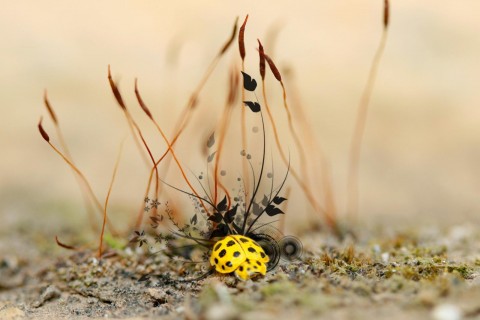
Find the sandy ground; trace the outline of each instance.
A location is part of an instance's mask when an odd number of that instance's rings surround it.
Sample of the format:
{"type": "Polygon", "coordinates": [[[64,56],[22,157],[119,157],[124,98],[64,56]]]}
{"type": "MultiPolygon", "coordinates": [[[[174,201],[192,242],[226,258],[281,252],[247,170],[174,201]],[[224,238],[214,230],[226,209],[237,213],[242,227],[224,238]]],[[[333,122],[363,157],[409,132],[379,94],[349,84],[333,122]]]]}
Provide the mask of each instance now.
{"type": "Polygon", "coordinates": [[[231,276],[212,275],[203,280],[188,282],[175,282],[179,269],[172,264],[172,260],[162,254],[149,256],[134,248],[111,251],[100,262],[96,257],[96,253],[88,250],[71,253],[44,247],[30,235],[13,234],[10,247],[0,264],[0,315],[2,319],[120,318],[211,319],[283,319],[298,318],[309,319],[476,319],[480,317],[480,241],[478,228],[468,225],[459,225],[442,229],[406,227],[400,228],[379,227],[374,230],[358,229],[356,241],[349,237],[342,242],[322,233],[305,230],[301,239],[304,247],[302,258],[292,262],[282,261],[278,267],[264,278],[242,282],[231,276]],[[144,275],[151,275],[147,281],[138,281],[144,275]],[[172,278],[165,278],[168,272],[172,278]]]}

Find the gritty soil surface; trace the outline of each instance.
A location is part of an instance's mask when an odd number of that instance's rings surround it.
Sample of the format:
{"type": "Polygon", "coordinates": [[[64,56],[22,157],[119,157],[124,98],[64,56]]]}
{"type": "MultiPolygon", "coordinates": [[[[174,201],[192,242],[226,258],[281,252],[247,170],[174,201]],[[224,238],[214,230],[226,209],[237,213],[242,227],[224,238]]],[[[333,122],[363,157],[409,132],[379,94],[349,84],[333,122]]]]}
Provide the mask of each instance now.
{"type": "Polygon", "coordinates": [[[460,225],[443,229],[423,228],[398,230],[381,228],[355,231],[356,238],[348,237],[341,241],[323,232],[306,231],[301,238],[304,249],[302,259],[292,262],[282,261],[277,268],[262,278],[243,282],[232,276],[211,275],[199,281],[185,282],[174,281],[166,275],[177,274],[182,270],[164,254],[148,255],[137,248],[130,247],[108,251],[101,260],[96,258],[96,252],[90,250],[70,251],[56,250],[57,254],[51,254],[52,249],[40,249],[41,243],[30,237],[9,238],[2,242],[2,257],[0,264],[0,319],[116,318],[215,319],[416,319],[480,319],[480,232],[473,225],[460,225]]]}

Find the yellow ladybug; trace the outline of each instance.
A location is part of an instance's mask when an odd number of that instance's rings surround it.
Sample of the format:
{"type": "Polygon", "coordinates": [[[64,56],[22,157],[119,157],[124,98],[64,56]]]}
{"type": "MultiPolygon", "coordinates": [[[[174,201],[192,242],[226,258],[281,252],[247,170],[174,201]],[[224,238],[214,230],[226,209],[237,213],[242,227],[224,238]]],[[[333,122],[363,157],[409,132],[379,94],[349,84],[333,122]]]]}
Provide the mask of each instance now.
{"type": "Polygon", "coordinates": [[[210,263],[218,273],[228,273],[235,272],[236,277],[242,280],[247,280],[257,273],[264,275],[266,274],[266,263],[269,262],[269,258],[265,253],[261,246],[253,240],[245,236],[239,235],[230,235],[215,243],[210,258],[210,263]]]}

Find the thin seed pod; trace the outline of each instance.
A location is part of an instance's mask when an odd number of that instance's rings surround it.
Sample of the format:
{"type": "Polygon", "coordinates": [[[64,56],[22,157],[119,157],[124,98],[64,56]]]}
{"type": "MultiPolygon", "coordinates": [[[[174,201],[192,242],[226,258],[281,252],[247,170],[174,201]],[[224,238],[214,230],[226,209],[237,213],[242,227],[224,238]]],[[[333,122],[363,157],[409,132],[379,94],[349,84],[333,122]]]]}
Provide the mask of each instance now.
{"type": "Polygon", "coordinates": [[[142,109],[151,120],[153,120],[152,114],[151,113],[149,109],[144,102],[138,92],[137,85],[137,78],[135,78],[135,93],[140,106],[141,106],[142,109]]]}
{"type": "Polygon", "coordinates": [[[227,105],[230,105],[232,108],[237,98],[238,89],[239,81],[239,77],[238,72],[234,71],[233,70],[230,74],[229,81],[229,92],[227,100],[227,105]]]}
{"type": "Polygon", "coordinates": [[[124,110],[126,110],[126,107],[122,97],[118,89],[118,88],[112,78],[111,73],[110,65],[108,65],[108,79],[113,93],[116,100],[120,107],[124,110]]]}
{"type": "Polygon", "coordinates": [[[49,142],[50,140],[49,136],[45,130],[43,129],[42,122],[43,118],[41,117],[38,124],[38,128],[40,132],[41,135],[46,142],[49,142]]]}
{"type": "MultiPolygon", "coordinates": [[[[127,121],[130,131],[135,143],[138,150],[146,166],[148,167],[150,166],[149,161],[145,154],[137,136],[135,133],[135,128],[141,139],[149,154],[150,158],[152,158],[151,152],[145,142],[139,128],[134,122],[124,102],[121,94],[118,88],[111,75],[111,69],[109,64],[108,66],[108,79],[111,89],[118,104],[122,109],[127,119],[127,121]]],[[[154,159],[151,160],[154,162],[154,159]]]]}
{"type": "Polygon", "coordinates": [[[388,0],[384,0],[384,7],[383,22],[384,28],[387,28],[389,23],[389,13],[390,9],[389,6],[389,2],[388,0]]]}
{"type": "Polygon", "coordinates": [[[259,69],[262,80],[266,79],[265,78],[265,57],[264,50],[262,44],[258,38],[257,40],[259,44],[259,69]]]}
{"type": "Polygon", "coordinates": [[[58,124],[58,120],[56,115],[54,111],[49,102],[47,95],[47,90],[45,90],[44,93],[44,103],[47,109],[48,113],[49,113],[52,120],[57,127],[58,124]]]}
{"type": "Polygon", "coordinates": [[[230,47],[234,40],[237,32],[237,28],[238,16],[235,21],[231,36],[229,39],[222,48],[219,53],[219,56],[223,55],[228,48],[230,47]]]}
{"type": "Polygon", "coordinates": [[[245,59],[246,53],[245,49],[244,38],[246,24],[249,16],[248,13],[240,29],[239,34],[239,48],[240,56],[243,62],[245,59]]]}
{"type": "Polygon", "coordinates": [[[277,80],[277,81],[282,82],[282,78],[281,75],[273,61],[268,55],[264,54],[266,60],[274,76],[277,80]]]}

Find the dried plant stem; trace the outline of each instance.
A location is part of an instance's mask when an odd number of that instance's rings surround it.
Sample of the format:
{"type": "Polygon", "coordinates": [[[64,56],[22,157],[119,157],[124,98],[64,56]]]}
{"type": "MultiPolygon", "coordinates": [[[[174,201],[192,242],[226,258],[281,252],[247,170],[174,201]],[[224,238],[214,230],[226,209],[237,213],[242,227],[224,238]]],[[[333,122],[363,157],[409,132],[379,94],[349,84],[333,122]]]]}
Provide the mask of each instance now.
{"type": "MultiPolygon", "coordinates": [[[[191,183],[186,175],[184,170],[172,147],[172,145],[161,128],[158,123],[154,118],[146,105],[141,97],[138,88],[138,84],[135,80],[135,92],[138,102],[147,115],[154,124],[157,129],[167,145],[167,149],[157,162],[154,161],[154,168],[156,172],[159,164],[170,151],[180,171],[183,178],[193,193],[199,200],[203,208],[208,212],[209,211],[203,201],[202,201],[200,196],[191,183]]],[[[157,175],[157,185],[159,179],[157,175]]],[[[158,190],[156,194],[158,198],[158,190]]]]}
{"type": "MultiPolygon", "coordinates": [[[[149,156],[153,166],[156,175],[155,192],[157,194],[159,194],[160,187],[159,182],[159,175],[157,167],[155,165],[155,159],[144,137],[140,128],[135,121],[131,115],[123,100],[123,98],[116,84],[112,79],[110,66],[108,66],[108,80],[115,98],[118,104],[123,111],[130,129],[131,134],[134,138],[136,142],[138,139],[136,133],[139,136],[149,156]]],[[[156,208],[153,208],[154,212],[155,212],[156,208]]],[[[143,216],[143,209],[141,212],[143,216]]]]}
{"type": "MultiPolygon", "coordinates": [[[[113,94],[118,104],[124,112],[127,119],[129,128],[132,136],[133,137],[138,150],[145,162],[148,168],[150,166],[149,161],[145,156],[142,148],[135,133],[134,128],[132,121],[132,118],[129,113],[123,100],[123,98],[117,86],[112,77],[110,65],[108,65],[108,80],[113,94]]],[[[145,141],[144,144],[145,146],[145,141]]]]}
{"type": "MultiPolygon", "coordinates": [[[[144,212],[145,210],[145,205],[146,204],[142,203],[141,207],[133,225],[134,225],[134,230],[139,230],[142,224],[144,212]]],[[[145,200],[148,196],[150,191],[151,183],[153,179],[153,175],[155,171],[153,167],[152,168],[150,171],[149,177],[146,189],[143,197],[145,200]]]]}
{"type": "Polygon", "coordinates": [[[105,227],[107,219],[107,209],[108,203],[113,186],[118,169],[119,163],[120,161],[123,148],[124,140],[123,140],[120,146],[118,154],[116,159],[112,176],[109,186],[109,188],[106,197],[103,210],[103,220],[99,243],[98,254],[98,258],[100,259],[102,257],[103,243],[105,227]]]}
{"type": "MultiPolygon", "coordinates": [[[[321,165],[323,174],[321,175],[322,187],[324,191],[324,200],[326,211],[328,214],[330,220],[334,220],[336,216],[337,212],[334,196],[333,187],[330,168],[327,162],[323,159],[320,164],[321,165]]],[[[337,235],[341,236],[341,230],[338,229],[338,226],[335,222],[334,229],[337,235]]]]}
{"type": "Polygon", "coordinates": [[[192,113],[194,109],[198,102],[198,97],[200,93],[218,64],[220,60],[224,54],[231,45],[235,37],[237,28],[238,16],[235,21],[231,36],[222,47],[222,48],[212,61],[195,89],[191,95],[189,100],[187,104],[183,110],[178,122],[177,123],[174,130],[175,134],[172,140],[171,144],[174,144],[189,122],[192,113]]]}
{"type": "MultiPolygon", "coordinates": [[[[334,229],[336,229],[336,219],[327,212],[318,202],[314,195],[312,191],[294,168],[290,166],[290,172],[300,187],[303,191],[307,198],[310,203],[316,211],[322,213],[326,218],[327,224],[334,229]]],[[[262,80],[262,93],[266,110],[270,121],[271,122],[276,144],[281,157],[283,162],[288,166],[288,160],[281,144],[274,119],[271,113],[267,98],[265,86],[265,82],[266,81],[262,80]]]]}
{"type": "MultiPolygon", "coordinates": [[[[62,131],[57,117],[51,104],[48,98],[47,92],[45,89],[44,94],[44,104],[49,114],[51,119],[54,124],[56,133],[59,140],[60,146],[64,154],[74,163],[73,158],[70,152],[62,131]]],[[[74,171],[74,176],[80,188],[81,194],[86,208],[87,214],[89,218],[89,222],[91,227],[94,232],[98,229],[97,225],[93,222],[95,221],[93,209],[90,200],[91,195],[88,194],[88,191],[75,172],[74,171]]],[[[97,208],[101,211],[101,207],[97,208]]]]}
{"type": "Polygon", "coordinates": [[[387,29],[385,25],[382,35],[381,40],[374,57],[371,66],[367,80],[357,111],[356,121],[350,147],[350,156],[347,186],[347,213],[352,217],[356,217],[358,213],[358,173],[361,150],[363,136],[364,136],[369,104],[378,71],[379,64],[386,44],[387,36],[387,29]]]}
{"type": "Polygon", "coordinates": [[[68,250],[77,250],[77,248],[73,246],[62,243],[58,238],[58,236],[55,236],[55,240],[58,246],[59,246],[68,250]]]}
{"type": "MultiPolygon", "coordinates": [[[[217,151],[215,155],[214,176],[214,202],[216,205],[218,198],[218,188],[220,184],[221,186],[219,175],[220,160],[223,153],[223,151],[227,129],[229,126],[231,120],[232,108],[235,101],[235,93],[237,89],[238,83],[236,75],[236,71],[232,71],[230,78],[230,87],[229,93],[220,122],[219,135],[219,139],[217,151]]],[[[226,194],[229,203],[231,203],[230,197],[227,191],[226,194]]],[[[223,191],[226,191],[226,188],[222,187],[223,191]]]]}
{"type": "MultiPolygon", "coordinates": [[[[88,181],[81,171],[75,166],[71,160],[67,158],[64,154],[49,141],[46,142],[50,145],[50,146],[57,154],[61,156],[63,160],[67,163],[83,182],[97,207],[99,207],[103,209],[102,205],[100,203],[98,199],[95,195],[88,181]]],[[[118,233],[113,227],[110,221],[107,216],[106,222],[107,226],[111,232],[112,234],[117,235],[118,233]]]]}
{"type": "Polygon", "coordinates": [[[304,179],[307,186],[309,185],[309,176],[307,172],[307,163],[306,156],[303,144],[298,135],[293,124],[293,120],[287,101],[287,96],[285,87],[283,81],[280,82],[282,88],[284,107],[287,114],[288,123],[291,134],[294,139],[297,150],[300,156],[300,161],[301,173],[302,179],[304,179]]]}
{"type": "Polygon", "coordinates": [[[322,149],[317,140],[315,139],[313,131],[308,119],[305,113],[298,95],[298,88],[294,87],[293,96],[294,105],[299,119],[299,122],[302,123],[301,129],[303,129],[303,136],[305,137],[305,141],[306,148],[312,152],[309,156],[310,159],[318,159],[318,163],[309,166],[309,170],[313,172],[312,176],[316,178],[313,180],[322,183],[322,190],[324,190],[325,204],[325,209],[328,215],[332,217],[337,216],[337,211],[335,203],[334,194],[330,166],[328,165],[322,149]]]}
{"type": "MultiPolygon", "coordinates": [[[[221,49],[212,61],[195,89],[191,95],[178,120],[174,128],[173,138],[171,141],[169,149],[162,156],[157,162],[156,166],[162,161],[164,157],[175,144],[180,136],[188,125],[190,121],[193,114],[195,108],[198,102],[198,98],[203,88],[207,82],[213,72],[217,66],[220,60],[232,43],[235,38],[237,28],[238,16],[235,21],[231,36],[222,47],[221,49]]],[[[169,170],[170,163],[170,159],[167,159],[162,174],[169,170]]],[[[208,210],[205,212],[209,212],[208,210]]]]}
{"type": "Polygon", "coordinates": [[[155,162],[155,167],[157,167],[160,162],[170,151],[180,171],[183,178],[193,193],[199,200],[202,206],[206,211],[208,213],[209,211],[196,190],[191,183],[186,174],[183,168],[172,147],[172,144],[169,143],[168,140],[161,129],[157,122],[152,118],[152,120],[164,139],[168,146],[168,148],[166,152],[162,156],[156,164],[155,162]]]}
{"type": "MultiPolygon", "coordinates": [[[[242,150],[247,151],[247,144],[246,123],[246,109],[244,105],[243,101],[245,101],[245,89],[242,85],[241,104],[241,140],[242,150]]],[[[250,182],[250,178],[247,160],[243,158],[242,163],[242,167],[243,177],[245,188],[244,192],[246,200],[248,198],[250,182]]],[[[245,72],[244,62],[242,59],[242,72],[245,72]]],[[[245,202],[245,210],[247,209],[246,206],[247,205],[245,202]]]]}
{"type": "MultiPolygon", "coordinates": [[[[245,89],[242,85],[241,104],[240,108],[241,112],[241,140],[242,150],[247,151],[247,145],[246,122],[246,109],[242,106],[244,106],[243,101],[245,101],[245,89]]],[[[244,40],[245,38],[245,30],[249,15],[247,15],[239,31],[239,52],[241,60],[241,71],[245,73],[245,61],[246,53],[244,40]]],[[[248,166],[247,161],[243,158],[242,165],[242,169],[245,188],[244,192],[246,200],[248,198],[250,182],[250,176],[248,173],[248,166]]],[[[245,202],[245,210],[247,210],[245,202]]]]}

